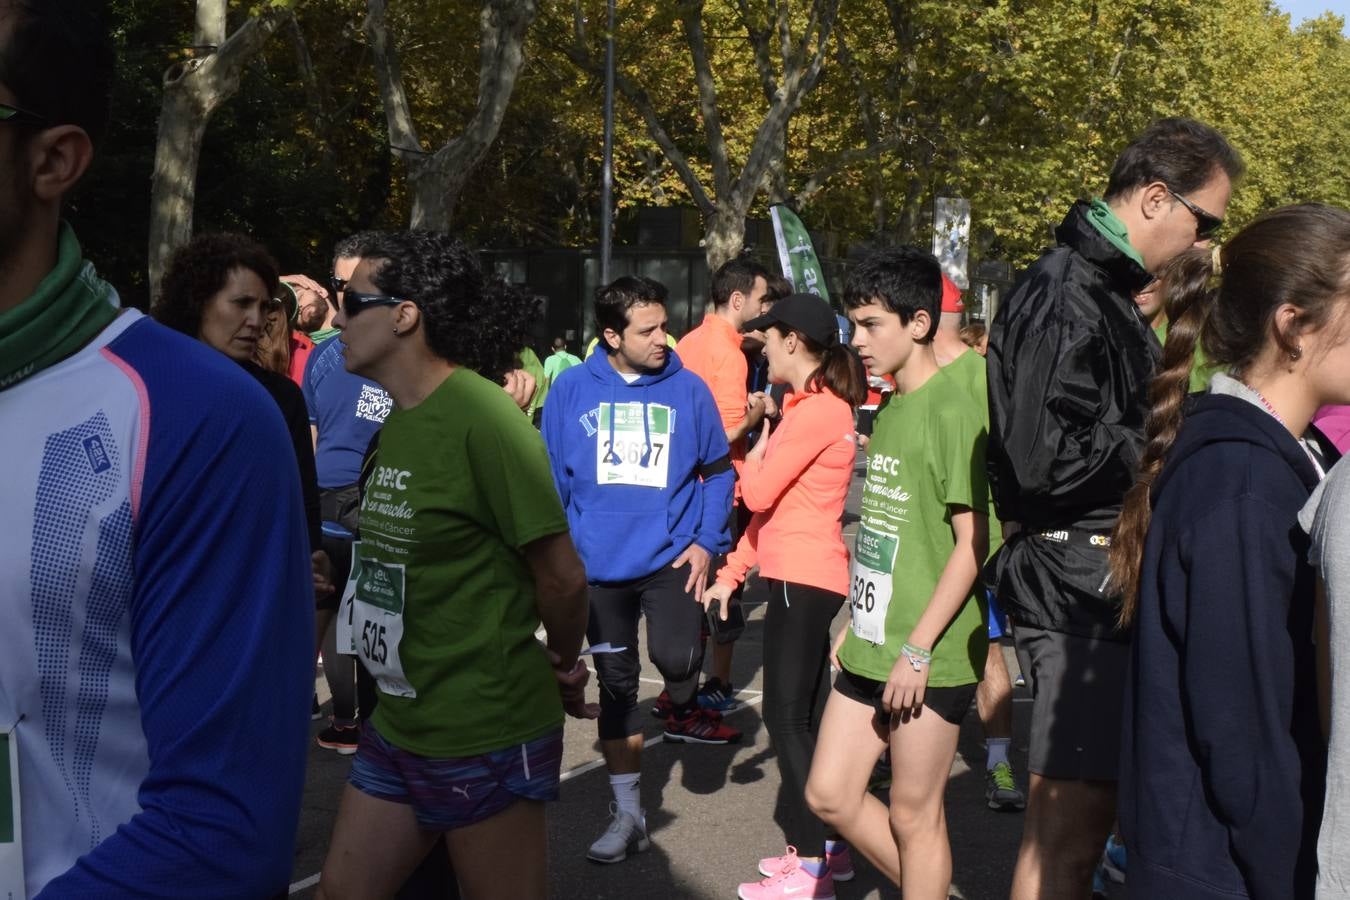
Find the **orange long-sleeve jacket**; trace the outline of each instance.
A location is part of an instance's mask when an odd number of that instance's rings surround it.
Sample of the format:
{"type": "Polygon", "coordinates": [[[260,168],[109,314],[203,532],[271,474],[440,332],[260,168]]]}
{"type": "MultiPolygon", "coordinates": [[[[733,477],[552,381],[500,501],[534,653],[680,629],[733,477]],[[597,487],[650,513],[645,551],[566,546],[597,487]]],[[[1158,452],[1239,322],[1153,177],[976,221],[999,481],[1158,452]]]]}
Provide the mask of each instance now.
{"type": "Polygon", "coordinates": [[[848,594],[848,553],[841,536],[841,520],[856,458],[856,443],[852,411],[845,400],[827,390],[787,395],[780,425],[771,429],[763,457],[752,453],[743,465],[740,484],[743,502],[753,514],[750,524],[716,577],[718,582],[733,587],[743,581],[751,568],[758,565],[762,577],[811,586],[841,594],[848,594]]]}

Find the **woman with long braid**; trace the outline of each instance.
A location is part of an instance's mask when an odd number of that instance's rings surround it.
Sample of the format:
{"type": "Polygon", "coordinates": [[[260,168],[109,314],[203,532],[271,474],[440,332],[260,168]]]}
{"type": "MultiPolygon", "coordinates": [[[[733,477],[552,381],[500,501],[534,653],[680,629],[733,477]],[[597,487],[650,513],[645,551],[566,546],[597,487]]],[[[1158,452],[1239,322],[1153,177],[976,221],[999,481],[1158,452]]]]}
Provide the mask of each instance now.
{"type": "Polygon", "coordinates": [[[1120,824],[1131,852],[1128,885],[1131,897],[1208,899],[1242,897],[1287,899],[1312,896],[1326,754],[1319,728],[1314,645],[1314,579],[1297,516],[1336,453],[1309,422],[1323,404],[1350,402],[1350,211],[1308,204],[1275,210],[1250,224],[1222,249],[1220,275],[1208,249],[1191,250],[1172,262],[1162,277],[1170,327],[1160,370],[1151,389],[1152,405],[1139,481],[1128,496],[1111,543],[1111,587],[1122,594],[1122,622],[1135,629],[1126,699],[1120,791],[1120,824]],[[1206,394],[1186,395],[1196,341],[1219,370],[1206,394]]]}

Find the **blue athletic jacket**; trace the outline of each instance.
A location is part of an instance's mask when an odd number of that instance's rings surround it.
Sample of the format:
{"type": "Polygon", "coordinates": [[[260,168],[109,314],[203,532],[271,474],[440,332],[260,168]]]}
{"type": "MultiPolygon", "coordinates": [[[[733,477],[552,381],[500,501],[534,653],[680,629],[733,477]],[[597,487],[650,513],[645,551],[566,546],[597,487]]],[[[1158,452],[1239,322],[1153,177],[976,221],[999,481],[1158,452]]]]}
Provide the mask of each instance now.
{"type": "Polygon", "coordinates": [[[307,710],[313,689],[314,617],[309,554],[296,456],[277,405],[243,369],[222,354],[128,309],[76,354],[0,392],[0,613],[9,639],[0,658],[0,728],[18,748],[25,893],[52,898],[235,898],[272,896],[285,891],[291,871],[309,737],[307,710]]]}
{"type": "Polygon", "coordinates": [[[562,372],[552,386],[544,407],[541,429],[548,449],[555,482],[568,517],[571,534],[592,583],[622,582],[647,576],[668,565],[693,542],[715,555],[730,548],[728,524],[734,480],[725,433],[711,391],[700,378],[684,368],[676,352],[669,351],[665,367],[629,383],[614,369],[604,352],[593,353],[583,364],[562,372]],[[634,427],[626,432],[617,425],[626,419],[634,427]],[[664,482],[665,487],[632,481],[664,482]]]}
{"type": "Polygon", "coordinates": [[[1180,432],[1153,492],[1154,512],[1146,540],[1126,699],[1119,806],[1120,823],[1130,853],[1128,886],[1131,898],[1206,900],[1248,896],[1262,900],[1289,900],[1313,895],[1326,759],[1318,722],[1313,633],[1314,575],[1307,562],[1308,541],[1296,518],[1319,478],[1306,452],[1272,415],[1242,398],[1210,394],[1192,396],[1180,432]]]}

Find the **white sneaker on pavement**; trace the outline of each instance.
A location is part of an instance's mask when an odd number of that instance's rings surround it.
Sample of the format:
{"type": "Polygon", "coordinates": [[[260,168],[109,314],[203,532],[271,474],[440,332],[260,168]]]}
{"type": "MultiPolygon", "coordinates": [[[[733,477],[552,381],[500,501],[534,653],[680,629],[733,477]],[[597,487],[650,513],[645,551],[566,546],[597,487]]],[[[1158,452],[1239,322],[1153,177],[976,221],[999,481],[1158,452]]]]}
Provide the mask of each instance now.
{"type": "Polygon", "coordinates": [[[629,854],[647,850],[650,844],[645,825],[645,810],[641,822],[634,818],[630,813],[618,810],[616,804],[610,803],[612,819],[607,829],[590,847],[587,853],[587,858],[595,862],[609,864],[623,861],[629,854]]]}

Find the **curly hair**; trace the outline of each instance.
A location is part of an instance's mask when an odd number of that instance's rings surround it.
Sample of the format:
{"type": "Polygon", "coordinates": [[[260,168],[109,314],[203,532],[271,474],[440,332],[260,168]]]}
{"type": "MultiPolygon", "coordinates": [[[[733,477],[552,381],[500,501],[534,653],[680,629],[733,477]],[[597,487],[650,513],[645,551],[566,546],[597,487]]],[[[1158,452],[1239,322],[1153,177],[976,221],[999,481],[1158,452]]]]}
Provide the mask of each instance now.
{"type": "Polygon", "coordinates": [[[421,311],[426,342],[436,356],[470,369],[491,380],[501,382],[507,372],[520,366],[519,353],[528,343],[530,327],[539,314],[539,298],[524,288],[513,286],[483,272],[474,253],[462,241],[444,233],[424,229],[375,235],[363,252],[367,259],[383,261],[371,273],[372,282],[384,293],[413,302],[421,311]]]}
{"type": "Polygon", "coordinates": [[[243,235],[227,233],[211,233],[197,236],[174,252],[161,281],[159,295],[151,310],[152,316],[161,323],[196,339],[199,335],[203,308],[214,295],[224,288],[231,273],[240,268],[251,270],[263,281],[270,296],[275,296],[280,285],[277,262],[262,245],[243,235]]]}

